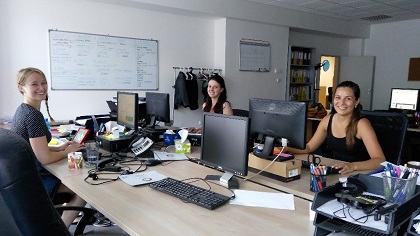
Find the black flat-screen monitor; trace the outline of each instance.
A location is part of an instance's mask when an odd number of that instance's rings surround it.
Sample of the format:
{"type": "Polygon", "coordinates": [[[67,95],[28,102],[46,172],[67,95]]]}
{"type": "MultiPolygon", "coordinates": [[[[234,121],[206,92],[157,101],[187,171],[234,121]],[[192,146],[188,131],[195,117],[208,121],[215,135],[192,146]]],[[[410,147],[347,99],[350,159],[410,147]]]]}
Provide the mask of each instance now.
{"type": "Polygon", "coordinates": [[[201,162],[205,165],[210,166],[225,172],[222,176],[207,176],[207,179],[220,180],[220,183],[230,188],[238,188],[238,181],[232,175],[246,176],[248,171],[248,139],[250,122],[248,117],[232,116],[213,113],[204,113],[203,122],[203,127],[201,141],[201,162]]]}
{"type": "Polygon", "coordinates": [[[168,93],[146,92],[146,109],[147,113],[150,117],[150,123],[149,128],[150,128],[154,129],[157,121],[168,123],[170,123],[171,122],[170,117],[170,110],[169,95],[168,93]]]}
{"type": "Polygon", "coordinates": [[[137,131],[138,129],[139,112],[138,109],[138,95],[137,93],[125,92],[118,91],[117,94],[117,123],[129,129],[131,129],[137,131]]]}
{"type": "Polygon", "coordinates": [[[418,89],[396,88],[392,88],[391,91],[390,105],[389,108],[391,110],[402,110],[415,111],[419,110],[419,100],[420,96],[419,91],[418,89]]]}
{"type": "Polygon", "coordinates": [[[281,139],[287,139],[287,146],[300,149],[306,149],[306,144],[307,104],[303,102],[293,101],[287,101],[257,98],[251,98],[249,101],[249,117],[251,120],[250,137],[255,140],[259,138],[264,140],[264,146],[262,152],[254,153],[258,157],[272,160],[276,157],[273,156],[273,150],[276,144],[282,144],[281,139]]]}

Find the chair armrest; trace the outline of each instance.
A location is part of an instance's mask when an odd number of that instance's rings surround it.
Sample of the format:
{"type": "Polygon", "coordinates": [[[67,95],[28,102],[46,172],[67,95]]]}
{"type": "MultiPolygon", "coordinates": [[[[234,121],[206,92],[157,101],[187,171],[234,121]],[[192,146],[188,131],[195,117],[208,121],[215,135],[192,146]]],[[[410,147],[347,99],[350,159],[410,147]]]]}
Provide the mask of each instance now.
{"type": "Polygon", "coordinates": [[[75,236],[82,235],[86,226],[90,221],[90,219],[95,215],[93,214],[97,213],[97,210],[89,208],[84,207],[66,206],[56,206],[55,209],[59,212],[60,216],[63,212],[64,211],[68,210],[81,211],[83,214],[79,221],[76,225],[76,227],[73,235],[75,236]]]}

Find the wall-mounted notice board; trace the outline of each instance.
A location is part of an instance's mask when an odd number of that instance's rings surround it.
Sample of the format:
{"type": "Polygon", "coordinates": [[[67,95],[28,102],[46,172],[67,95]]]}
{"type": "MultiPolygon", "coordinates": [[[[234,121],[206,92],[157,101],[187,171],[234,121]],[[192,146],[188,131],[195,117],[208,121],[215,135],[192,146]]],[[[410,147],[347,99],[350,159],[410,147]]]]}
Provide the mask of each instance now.
{"type": "Polygon", "coordinates": [[[134,90],[158,89],[158,48],[156,40],[151,40],[92,34],[51,30],[49,32],[50,56],[51,80],[51,89],[57,90],[134,90]]]}
{"type": "Polygon", "coordinates": [[[239,70],[244,71],[251,71],[266,72],[270,71],[270,56],[271,50],[270,43],[266,41],[247,39],[240,39],[240,57],[239,70]]]}

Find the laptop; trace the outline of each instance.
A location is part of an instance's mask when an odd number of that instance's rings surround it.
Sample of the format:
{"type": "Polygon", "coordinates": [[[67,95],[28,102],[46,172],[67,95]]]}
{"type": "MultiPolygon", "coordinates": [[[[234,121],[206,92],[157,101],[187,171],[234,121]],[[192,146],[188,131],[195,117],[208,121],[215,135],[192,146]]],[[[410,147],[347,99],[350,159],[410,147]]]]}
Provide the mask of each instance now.
{"type": "Polygon", "coordinates": [[[110,114],[115,114],[116,116],[117,112],[117,106],[116,102],[112,101],[106,101],[108,105],[108,106],[110,109],[110,114]]]}

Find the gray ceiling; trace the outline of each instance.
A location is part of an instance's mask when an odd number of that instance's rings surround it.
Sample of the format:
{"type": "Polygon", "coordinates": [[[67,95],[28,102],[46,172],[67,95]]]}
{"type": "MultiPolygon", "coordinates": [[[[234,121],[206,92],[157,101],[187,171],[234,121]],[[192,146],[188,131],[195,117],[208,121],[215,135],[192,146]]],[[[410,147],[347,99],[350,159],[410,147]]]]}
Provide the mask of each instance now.
{"type": "Polygon", "coordinates": [[[368,24],[375,24],[407,20],[416,19],[420,19],[420,0],[273,0],[246,0],[250,1],[299,11],[351,21],[368,24]]]}

